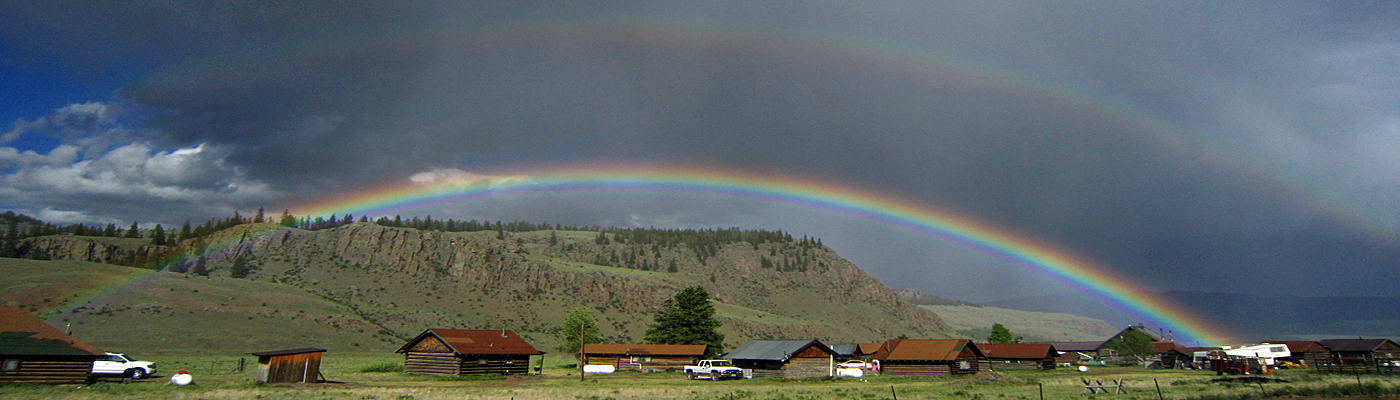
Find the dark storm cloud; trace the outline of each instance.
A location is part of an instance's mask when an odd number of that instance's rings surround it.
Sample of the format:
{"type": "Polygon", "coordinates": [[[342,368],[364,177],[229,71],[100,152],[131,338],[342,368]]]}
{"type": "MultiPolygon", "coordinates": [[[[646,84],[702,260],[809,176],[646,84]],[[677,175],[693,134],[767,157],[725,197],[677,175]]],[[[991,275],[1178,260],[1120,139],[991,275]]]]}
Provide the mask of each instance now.
{"type": "MultiPolygon", "coordinates": [[[[330,190],[405,179],[415,173],[444,167],[471,171],[598,161],[711,164],[752,171],[779,171],[886,192],[971,216],[1088,257],[1142,280],[1233,291],[1246,275],[1277,274],[1279,286],[1303,290],[1298,274],[1340,282],[1319,272],[1340,265],[1359,274],[1389,269],[1399,260],[1393,231],[1355,226],[1360,219],[1326,199],[1359,199],[1373,210],[1394,210],[1399,163],[1383,161],[1397,148],[1400,120],[1394,115],[1395,7],[1318,7],[1312,3],[1127,2],[1037,3],[976,1],[933,4],[927,2],[499,5],[418,2],[409,4],[152,2],[81,4],[6,4],[0,18],[5,44],[85,70],[145,63],[152,74],[120,90],[116,97],[144,114],[131,122],[155,143],[184,148],[207,142],[243,181],[269,184],[267,192],[315,198],[330,190]]],[[[761,210],[693,207],[657,200],[609,207],[542,201],[516,208],[459,210],[476,218],[627,225],[646,222],[705,223],[761,210]]],[[[1348,289],[1390,294],[1394,289],[1377,281],[1348,289]]],[[[907,262],[883,260],[897,276],[907,262]]]]}

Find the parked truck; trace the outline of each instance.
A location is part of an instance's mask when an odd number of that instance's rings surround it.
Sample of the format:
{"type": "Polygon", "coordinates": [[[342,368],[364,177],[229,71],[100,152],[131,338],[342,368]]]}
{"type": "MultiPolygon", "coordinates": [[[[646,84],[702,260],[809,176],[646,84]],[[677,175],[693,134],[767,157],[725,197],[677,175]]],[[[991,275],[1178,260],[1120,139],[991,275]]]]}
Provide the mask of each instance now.
{"type": "Polygon", "coordinates": [[[743,370],[734,366],[727,360],[700,360],[697,365],[684,367],[687,379],[701,379],[706,378],[716,381],[724,379],[743,379],[743,370]]]}
{"type": "Polygon", "coordinates": [[[157,371],[155,363],[147,361],[139,361],[120,353],[107,353],[95,360],[91,369],[91,374],[97,376],[120,376],[138,379],[145,378],[156,373],[157,371]]]}

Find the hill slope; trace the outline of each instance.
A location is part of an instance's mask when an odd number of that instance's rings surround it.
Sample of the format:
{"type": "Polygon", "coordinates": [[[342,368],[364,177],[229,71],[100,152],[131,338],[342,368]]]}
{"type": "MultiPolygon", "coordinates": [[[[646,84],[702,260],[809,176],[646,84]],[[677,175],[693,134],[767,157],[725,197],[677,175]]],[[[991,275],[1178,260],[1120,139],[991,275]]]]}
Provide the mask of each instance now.
{"type": "Polygon", "coordinates": [[[1104,340],[1119,332],[1114,327],[1101,320],[1069,314],[1057,313],[1030,312],[1001,308],[965,305],[920,305],[920,307],[936,313],[953,329],[965,337],[978,341],[985,341],[990,334],[992,325],[998,323],[1004,325],[1016,336],[1028,342],[1056,342],[1104,340]]]}
{"type": "Polygon", "coordinates": [[[23,307],[44,316],[55,326],[71,329],[74,336],[107,351],[131,351],[143,354],[219,354],[303,347],[321,347],[335,350],[392,351],[403,343],[360,318],[350,309],[286,285],[246,280],[159,272],[144,269],[74,261],[40,261],[0,258],[0,300],[4,305],[23,307]]]}
{"type": "MultiPolygon", "coordinates": [[[[881,340],[900,335],[915,337],[950,337],[956,335],[935,314],[912,305],[827,248],[808,240],[742,241],[694,246],[678,243],[619,242],[616,236],[600,241],[597,232],[559,231],[524,232],[438,232],[361,223],[312,232],[269,224],[244,224],[160,254],[183,254],[185,261],[173,268],[194,270],[200,262],[215,280],[165,272],[148,291],[182,292],[176,282],[197,282],[248,295],[296,290],[324,303],[322,321],[350,316],[369,325],[364,330],[403,340],[431,327],[513,329],[545,349],[556,343],[555,333],[569,307],[588,306],[603,325],[600,332],[612,342],[639,341],[661,303],[685,286],[703,285],[714,297],[729,349],[751,338],[817,338],[837,342],[881,340]],[[228,279],[236,261],[254,269],[246,279],[228,279]]],[[[256,301],[258,316],[273,318],[303,311],[278,301],[256,301]]],[[[175,302],[179,299],[122,297],[106,308],[140,310],[144,305],[175,302]]],[[[53,249],[82,248],[69,242],[81,237],[33,237],[53,249]]],[[[96,304],[66,317],[84,321],[103,306],[96,304]]],[[[83,252],[49,251],[56,259],[83,252]]],[[[383,342],[370,334],[360,344],[383,342]]],[[[232,294],[227,307],[244,300],[232,294]]]]}

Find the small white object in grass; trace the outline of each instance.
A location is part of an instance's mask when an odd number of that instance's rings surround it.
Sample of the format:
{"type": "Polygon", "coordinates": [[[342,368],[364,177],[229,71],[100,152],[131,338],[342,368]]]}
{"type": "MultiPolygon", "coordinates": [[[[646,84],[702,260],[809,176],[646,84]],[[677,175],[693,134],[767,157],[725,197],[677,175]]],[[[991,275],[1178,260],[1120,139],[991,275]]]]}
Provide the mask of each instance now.
{"type": "Polygon", "coordinates": [[[170,381],[174,384],[179,386],[183,386],[188,384],[192,382],[192,376],[185,371],[181,371],[175,375],[171,377],[170,381]]]}
{"type": "Polygon", "coordinates": [[[1081,372],[1088,372],[1089,368],[1085,365],[1080,365],[1077,369],[1081,372]]]}

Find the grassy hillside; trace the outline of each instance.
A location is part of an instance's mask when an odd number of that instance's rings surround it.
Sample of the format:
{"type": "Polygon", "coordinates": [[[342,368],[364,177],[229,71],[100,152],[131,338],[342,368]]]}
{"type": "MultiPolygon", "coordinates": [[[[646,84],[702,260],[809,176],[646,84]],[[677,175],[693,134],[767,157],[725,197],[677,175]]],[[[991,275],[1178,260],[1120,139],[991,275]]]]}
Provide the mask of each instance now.
{"type": "MultiPolygon", "coordinates": [[[[558,342],[557,330],[569,308],[587,307],[601,324],[599,331],[609,343],[640,342],[660,305],[682,288],[701,285],[713,296],[727,351],[753,338],[816,338],[831,342],[879,341],[902,335],[919,338],[984,337],[991,323],[1001,320],[1020,335],[1049,340],[1088,340],[1102,336],[1093,323],[1054,316],[1056,322],[1011,324],[1045,318],[1029,313],[1016,315],[986,314],[994,309],[974,307],[941,309],[916,307],[816,241],[791,239],[715,242],[654,241],[578,231],[493,232],[441,232],[360,223],[312,232],[269,224],[244,224],[178,247],[159,248],[163,259],[181,259],[162,272],[86,262],[0,259],[0,300],[42,313],[57,326],[71,325],[78,337],[108,349],[191,354],[235,353],[310,346],[342,351],[391,351],[426,328],[512,329],[546,352],[558,342]],[[946,312],[960,322],[952,328],[936,314],[946,312]],[[246,267],[247,275],[234,274],[236,264],[246,267]]],[[[75,257],[83,239],[52,236],[34,240],[62,250],[52,254],[75,257]]]]}
{"type": "Polygon", "coordinates": [[[379,328],[362,320],[351,310],[291,286],[247,280],[155,272],[141,269],[83,262],[0,259],[0,291],[6,304],[24,306],[47,318],[50,323],[61,328],[68,326],[76,337],[107,351],[127,351],[144,356],[154,354],[229,354],[302,347],[319,347],[341,351],[392,351],[402,344],[397,338],[378,332],[379,328]]]}
{"type": "Polygon", "coordinates": [[[920,307],[936,313],[950,326],[964,336],[979,341],[985,341],[990,333],[993,324],[999,323],[1007,327],[1014,335],[1022,337],[1025,341],[1032,342],[1105,340],[1119,331],[1104,321],[1070,314],[1031,312],[999,308],[962,305],[921,305],[920,307]]]}

